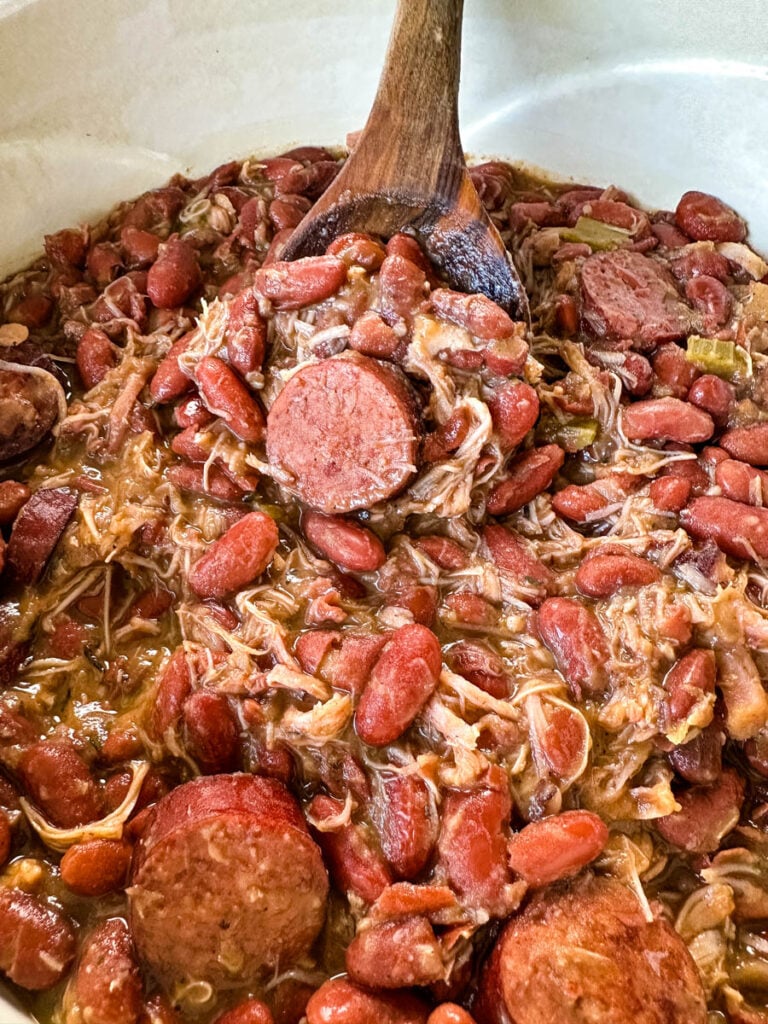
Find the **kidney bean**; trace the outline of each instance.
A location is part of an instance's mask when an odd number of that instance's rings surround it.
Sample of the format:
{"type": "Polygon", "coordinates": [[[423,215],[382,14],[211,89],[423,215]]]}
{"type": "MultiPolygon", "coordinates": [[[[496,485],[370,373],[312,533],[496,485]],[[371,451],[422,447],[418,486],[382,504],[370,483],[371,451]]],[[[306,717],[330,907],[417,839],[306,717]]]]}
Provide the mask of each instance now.
{"type": "Polygon", "coordinates": [[[383,746],[398,738],[411,724],[434,691],[438,682],[442,661],[440,643],[432,632],[423,625],[415,624],[400,627],[386,645],[374,667],[369,680],[361,696],[355,715],[355,727],[360,738],[371,746],[383,746]]]}
{"type": "Polygon", "coordinates": [[[160,242],[160,238],[156,234],[127,224],[122,228],[120,236],[120,244],[125,265],[131,269],[147,268],[157,259],[160,242]]]}
{"type": "Polygon", "coordinates": [[[133,726],[122,727],[114,726],[103,743],[100,752],[100,760],[109,764],[114,764],[140,757],[144,751],[144,744],[133,726]]]}
{"type": "Polygon", "coordinates": [[[287,194],[276,198],[269,204],[268,215],[276,231],[296,228],[312,204],[304,196],[287,194]]]}
{"type": "Polygon", "coordinates": [[[114,918],[99,923],[85,940],[68,995],[81,1012],[83,1020],[93,1024],[137,1024],[142,1008],[142,982],[128,925],[121,919],[114,918]]]}
{"type": "Polygon", "coordinates": [[[700,375],[700,371],[686,359],[684,350],[674,342],[662,344],[651,359],[654,377],[654,394],[661,396],[667,395],[679,399],[684,399],[695,380],[700,375]]]}
{"type": "Polygon", "coordinates": [[[343,261],[333,256],[309,257],[291,262],[276,262],[258,269],[254,276],[254,289],[258,294],[271,301],[276,309],[289,310],[324,301],[334,295],[346,281],[347,267],[343,261]]]}
{"type": "MultiPolygon", "coordinates": [[[[680,254],[670,261],[670,269],[678,280],[686,282],[699,276],[704,276],[714,278],[724,283],[727,282],[730,272],[728,260],[722,255],[713,250],[695,246],[687,248],[680,254]]],[[[687,240],[683,244],[687,244],[687,240]]]]}
{"type": "Polygon", "coordinates": [[[537,422],[540,406],[538,397],[534,389],[522,381],[512,381],[495,388],[487,403],[491,413],[494,429],[498,435],[502,450],[510,450],[516,447],[537,422]]]}
{"type": "Polygon", "coordinates": [[[92,839],[82,841],[70,847],[62,858],[60,866],[61,879],[68,888],[77,895],[91,897],[103,896],[109,893],[121,891],[125,886],[132,853],[130,845],[122,840],[92,839]]]}
{"type": "Polygon", "coordinates": [[[510,678],[502,659],[482,641],[468,640],[461,640],[451,646],[447,654],[447,660],[453,671],[497,699],[505,699],[510,694],[510,678]]]}
{"type": "Polygon", "coordinates": [[[424,310],[426,306],[427,279],[425,273],[416,263],[400,255],[387,255],[381,266],[377,283],[379,295],[378,307],[389,322],[394,318],[400,318],[409,324],[415,314],[424,310]]]}
{"type": "Polygon", "coordinates": [[[672,224],[660,220],[651,224],[651,229],[653,233],[659,240],[662,247],[670,249],[675,249],[689,244],[690,240],[687,236],[672,224]]]}
{"type": "Polygon", "coordinates": [[[454,1003],[450,1003],[446,1002],[441,1004],[433,1010],[428,1019],[427,1024],[475,1024],[475,1020],[465,1009],[454,1003]]]}
{"type": "Polygon", "coordinates": [[[274,1018],[268,1006],[260,1000],[253,998],[240,1003],[216,1018],[214,1024],[274,1024],[274,1018]]]}
{"type": "Polygon", "coordinates": [[[359,932],[347,948],[345,956],[348,973],[353,982],[376,989],[406,988],[418,985],[426,985],[442,979],[445,973],[440,947],[429,922],[423,917],[414,916],[404,919],[375,925],[359,932]]]}
{"type": "Polygon", "coordinates": [[[69,919],[60,911],[31,895],[16,889],[0,888],[0,969],[16,984],[25,989],[36,991],[49,989],[64,977],[74,959],[76,951],[75,932],[69,919]]]}
{"type": "Polygon", "coordinates": [[[175,728],[180,719],[183,706],[192,689],[192,676],[188,661],[183,647],[178,647],[164,667],[160,676],[152,717],[152,733],[156,739],[162,740],[169,729],[175,728]]]}
{"type": "Polygon", "coordinates": [[[386,560],[386,553],[383,544],[373,532],[355,523],[340,516],[327,516],[316,512],[308,511],[303,514],[301,522],[303,531],[309,542],[325,556],[347,570],[354,572],[368,572],[380,568],[386,560]]]}
{"type": "Polygon", "coordinates": [[[183,708],[186,748],[205,774],[233,771],[237,768],[240,760],[240,740],[238,724],[228,698],[222,693],[206,690],[198,690],[185,700],[183,708]]]}
{"type": "Polygon", "coordinates": [[[437,610],[437,590],[435,586],[418,584],[411,574],[406,573],[392,584],[385,587],[380,579],[379,584],[385,595],[385,606],[403,609],[410,613],[414,622],[430,628],[434,623],[437,610]]]}
{"type": "Polygon", "coordinates": [[[63,229],[53,234],[44,236],[44,242],[45,252],[52,264],[63,268],[74,267],[82,269],[85,264],[87,249],[87,239],[85,233],[78,229],[63,229]]]}
{"type": "Polygon", "coordinates": [[[99,289],[103,289],[116,278],[124,267],[116,244],[108,242],[94,244],[88,253],[86,263],[87,272],[95,282],[99,289]]]}
{"type": "Polygon", "coordinates": [[[181,490],[187,491],[195,494],[206,495],[227,502],[234,502],[242,499],[243,493],[240,487],[236,484],[216,465],[209,465],[206,478],[206,471],[202,465],[175,465],[168,469],[166,475],[169,481],[181,490]]]}
{"type": "Polygon", "coordinates": [[[403,341],[375,310],[367,310],[355,321],[348,339],[349,347],[366,355],[381,359],[391,359],[403,341]]]}
{"type": "Polygon", "coordinates": [[[726,432],[720,439],[720,445],[732,458],[757,466],[768,466],[768,422],[762,422],[746,427],[737,427],[726,432]]]}
{"type": "Polygon", "coordinates": [[[199,394],[193,394],[179,402],[174,411],[174,418],[178,426],[183,430],[190,427],[201,428],[209,425],[215,420],[215,416],[206,408],[199,394]]]}
{"type": "MultiPolygon", "coordinates": [[[[556,325],[561,335],[567,337],[573,336],[578,331],[579,317],[578,305],[572,296],[565,294],[557,295],[555,306],[555,319],[556,325]]],[[[587,247],[588,252],[578,255],[591,255],[591,250],[587,247]]],[[[566,246],[557,251],[559,255],[566,246]]]]}
{"type": "Polygon", "coordinates": [[[166,997],[162,995],[155,995],[145,1002],[139,1020],[138,1024],[183,1024],[181,1018],[176,1012],[166,997]]]}
{"type": "Polygon", "coordinates": [[[676,398],[667,397],[636,402],[623,408],[622,424],[624,432],[631,441],[665,440],[692,444],[708,440],[714,432],[714,424],[711,417],[704,411],[689,403],[676,398]]]}
{"type": "Polygon", "coordinates": [[[430,278],[434,274],[431,264],[416,238],[401,232],[392,236],[386,243],[386,256],[399,256],[407,259],[418,267],[430,278]]]}
{"type": "Polygon", "coordinates": [[[9,859],[12,845],[12,831],[10,822],[8,815],[4,809],[0,808],[0,868],[3,868],[9,859]]]}
{"type": "Polygon", "coordinates": [[[358,265],[370,272],[378,270],[386,255],[384,248],[369,235],[355,232],[350,232],[339,236],[330,243],[326,250],[327,255],[332,255],[344,261],[347,266],[358,265]]]}
{"type": "Polygon", "coordinates": [[[505,789],[485,789],[467,792],[449,791],[443,800],[441,829],[438,842],[439,861],[450,885],[466,907],[485,911],[492,917],[501,917],[510,911],[509,876],[506,861],[506,834],[511,808],[509,792],[505,789]]]}
{"type": "Polygon", "coordinates": [[[663,467],[659,474],[661,478],[671,477],[684,480],[690,484],[691,494],[696,496],[708,490],[710,481],[707,471],[694,459],[676,461],[663,467]]]}
{"type": "Polygon", "coordinates": [[[426,1024],[429,1013],[427,1006],[415,996],[405,992],[373,993],[356,985],[345,977],[337,977],[324,983],[312,996],[306,1006],[307,1024],[386,1024],[426,1024]]]}
{"type": "Polygon", "coordinates": [[[557,445],[552,444],[537,448],[533,448],[516,457],[508,468],[506,478],[494,487],[489,494],[486,505],[488,512],[493,515],[506,515],[518,510],[549,487],[564,461],[564,451],[557,445]]]}
{"type": "Polygon", "coordinates": [[[747,559],[768,557],[768,509],[752,507],[725,497],[696,497],[681,514],[681,523],[689,534],[700,539],[712,539],[722,551],[735,557],[747,559]]]}
{"type": "Polygon", "coordinates": [[[427,786],[419,776],[394,775],[383,779],[382,786],[383,804],[379,831],[384,854],[395,875],[403,879],[414,879],[425,869],[430,860],[437,837],[437,815],[427,786]]]}
{"type": "Polygon", "coordinates": [[[202,598],[222,598],[252,582],[264,573],[272,561],[279,538],[277,527],[273,519],[264,513],[256,511],[246,515],[227,530],[194,565],[189,575],[190,586],[202,598]]]}
{"type": "Polygon", "coordinates": [[[433,462],[444,458],[449,454],[457,450],[467,437],[472,420],[471,414],[466,407],[461,407],[453,412],[443,424],[425,438],[422,455],[426,462],[433,462]]]}
{"type": "Polygon", "coordinates": [[[459,570],[467,567],[469,563],[469,554],[461,545],[449,538],[438,535],[426,535],[418,538],[415,542],[416,546],[421,550],[440,568],[449,571],[459,570]]]}
{"type": "Polygon", "coordinates": [[[708,329],[715,329],[724,325],[728,320],[731,314],[733,303],[733,296],[722,282],[713,277],[702,275],[690,279],[687,283],[685,289],[686,296],[696,310],[703,315],[708,329]]]}
{"type": "Polygon", "coordinates": [[[613,474],[608,478],[583,485],[568,485],[552,497],[552,509],[561,517],[580,523],[585,523],[601,518],[601,513],[623,502],[628,493],[637,485],[635,480],[628,487],[618,474],[613,474]]]}
{"type": "Polygon", "coordinates": [[[519,231],[525,228],[529,223],[539,227],[554,224],[560,219],[557,212],[551,203],[542,201],[540,202],[517,202],[512,204],[509,211],[509,226],[514,231],[519,231]]]}
{"type": "Polygon", "coordinates": [[[705,375],[698,378],[691,388],[687,396],[689,402],[708,413],[719,427],[726,423],[731,409],[735,401],[735,390],[733,386],[721,378],[714,375],[705,375]]]}
{"type": "Polygon", "coordinates": [[[251,288],[245,290],[233,299],[229,306],[227,324],[225,335],[227,347],[227,355],[230,365],[243,376],[261,369],[264,360],[267,338],[267,326],[259,310],[258,301],[251,288]]]}
{"type": "Polygon", "coordinates": [[[615,546],[611,546],[609,551],[599,550],[582,561],[575,576],[576,586],[580,593],[595,598],[603,598],[610,597],[623,587],[643,587],[660,581],[662,577],[660,570],[646,559],[623,550],[615,546]]]}
{"type": "Polygon", "coordinates": [[[520,876],[531,886],[537,888],[576,874],[602,852],[609,838],[608,829],[599,817],[589,810],[570,811],[529,824],[513,836],[508,845],[509,863],[513,871],[520,876]]]}
{"type": "Polygon", "coordinates": [[[117,363],[117,355],[107,335],[100,328],[90,327],[82,336],[77,346],[76,361],[77,367],[86,389],[90,390],[98,384],[117,363]]]}
{"type": "Polygon", "coordinates": [[[296,643],[296,655],[304,670],[319,676],[334,687],[359,697],[383,648],[389,640],[389,635],[373,634],[359,634],[326,630],[312,630],[302,635],[296,643]]]}
{"type": "Polygon", "coordinates": [[[689,500],[691,492],[691,482],[681,477],[669,476],[653,480],[650,485],[649,492],[651,500],[655,508],[661,511],[680,512],[689,500]]]}
{"type": "Polygon", "coordinates": [[[202,277],[195,249],[188,241],[175,237],[170,239],[159,248],[157,259],[149,269],[147,280],[147,293],[154,306],[163,309],[170,309],[182,306],[201,285],[202,277]]]}
{"type": "MultiPolygon", "coordinates": [[[[392,883],[392,876],[382,854],[375,845],[366,827],[360,824],[349,823],[333,831],[317,831],[315,836],[322,850],[327,865],[337,888],[343,893],[351,892],[366,903],[374,903],[387,886],[392,883]]],[[[330,797],[321,795],[314,798],[308,808],[308,815],[317,822],[340,814],[344,808],[343,802],[330,797]]]]}
{"type": "Polygon", "coordinates": [[[675,220],[678,226],[690,237],[698,241],[703,240],[717,242],[743,242],[746,236],[746,225],[742,218],[731,208],[714,196],[698,191],[688,191],[681,197],[675,212],[675,220]]]}
{"type": "Polygon", "coordinates": [[[525,330],[522,324],[516,324],[517,329],[515,334],[509,337],[490,341],[482,351],[483,364],[495,375],[504,377],[522,374],[528,354],[528,346],[524,339],[525,330]]]}
{"type": "Polygon", "coordinates": [[[445,288],[438,288],[433,291],[430,298],[431,307],[439,316],[457,324],[484,341],[498,340],[514,336],[517,331],[515,323],[503,309],[490,299],[481,294],[468,295],[445,288]]]}
{"type": "Polygon", "coordinates": [[[193,381],[182,371],[177,358],[186,351],[193,336],[194,332],[188,332],[172,345],[166,357],[160,362],[150,383],[150,393],[157,403],[165,403],[174,401],[193,388],[193,381]]]}
{"type": "Polygon", "coordinates": [[[202,398],[209,410],[222,418],[230,430],[240,439],[250,443],[257,443],[265,437],[266,422],[264,415],[254,395],[226,363],[214,356],[205,356],[198,364],[195,371],[195,376],[202,398]]]}
{"type": "Polygon", "coordinates": [[[12,480],[0,481],[0,526],[7,526],[12,524],[21,509],[29,499],[31,495],[30,489],[25,484],[12,480]]]}
{"type": "Polygon", "coordinates": [[[733,500],[747,504],[760,506],[768,504],[768,473],[738,461],[730,459],[726,459],[715,466],[715,482],[721,489],[724,496],[733,500]]]}
{"type": "Polygon", "coordinates": [[[610,655],[604,632],[595,614],[588,608],[573,599],[555,597],[546,599],[538,612],[538,628],[543,642],[553,655],[558,669],[564,677],[571,693],[579,701],[583,693],[591,697],[598,696],[604,692],[608,683],[606,668],[610,655]]]}
{"type": "Polygon", "coordinates": [[[496,608],[488,601],[482,597],[469,591],[462,590],[448,595],[445,599],[446,606],[450,609],[459,624],[475,626],[491,626],[498,621],[499,614],[496,608]]]}
{"type": "Polygon", "coordinates": [[[692,739],[684,744],[676,746],[668,753],[669,762],[677,773],[688,782],[695,784],[706,785],[714,783],[720,775],[722,768],[722,748],[725,738],[721,728],[715,723],[711,723],[692,739]]]}
{"type": "Polygon", "coordinates": [[[554,575],[549,568],[539,560],[514,531],[497,524],[488,524],[482,531],[483,541],[494,563],[502,572],[511,576],[519,585],[532,591],[527,603],[540,604],[554,583],[554,575]]]}
{"type": "Polygon", "coordinates": [[[731,769],[723,771],[718,782],[709,787],[695,786],[675,796],[681,807],[680,811],[655,820],[656,829],[669,844],[691,853],[709,853],[719,848],[721,839],[737,825],[744,796],[744,781],[731,769]]]}
{"type": "Polygon", "coordinates": [[[37,742],[23,753],[18,766],[19,776],[31,799],[54,825],[63,828],[71,828],[85,824],[100,817],[102,807],[100,793],[87,765],[72,745],[65,740],[50,739],[37,742]]]}
{"type": "Polygon", "coordinates": [[[139,197],[125,216],[123,223],[145,229],[163,227],[166,233],[170,224],[187,201],[187,196],[181,188],[174,186],[168,186],[145,193],[139,197]]]}

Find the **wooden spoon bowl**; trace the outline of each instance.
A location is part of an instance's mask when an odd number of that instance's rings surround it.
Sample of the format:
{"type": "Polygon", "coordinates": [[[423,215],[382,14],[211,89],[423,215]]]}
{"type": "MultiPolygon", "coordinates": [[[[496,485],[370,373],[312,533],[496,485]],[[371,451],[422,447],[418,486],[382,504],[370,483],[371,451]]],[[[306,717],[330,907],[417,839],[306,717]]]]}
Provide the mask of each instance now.
{"type": "Polygon", "coordinates": [[[335,237],[354,230],[389,237],[402,230],[414,235],[454,287],[467,292],[483,292],[518,319],[529,319],[526,293],[502,240],[484,208],[470,178],[463,155],[458,126],[458,99],[463,0],[400,0],[375,101],[360,139],[335,180],[295,230],[284,249],[283,260],[321,254],[335,237]]]}

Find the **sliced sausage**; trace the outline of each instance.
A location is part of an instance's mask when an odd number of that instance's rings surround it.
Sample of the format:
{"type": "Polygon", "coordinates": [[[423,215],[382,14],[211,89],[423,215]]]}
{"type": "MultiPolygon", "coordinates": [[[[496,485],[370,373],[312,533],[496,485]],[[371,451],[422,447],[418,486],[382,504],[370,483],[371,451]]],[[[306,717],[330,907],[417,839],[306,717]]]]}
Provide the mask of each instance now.
{"type": "Polygon", "coordinates": [[[17,985],[28,990],[42,990],[50,988],[62,979],[74,959],[76,951],[75,932],[68,918],[60,911],[44,903],[36,897],[19,890],[0,888],[0,969],[17,985]]]}
{"type": "Polygon", "coordinates": [[[635,895],[617,881],[586,877],[575,883],[550,888],[537,895],[504,929],[483,971],[473,1012],[478,1024],[590,1024],[707,1024],[707,1010],[700,977],[685,944],[662,916],[649,922],[635,895]]]}
{"type": "Polygon", "coordinates": [[[67,487],[37,490],[21,509],[15,521],[8,544],[6,555],[7,566],[13,578],[18,582],[31,586],[38,581],[60,538],[78,505],[78,494],[67,487]]]}
{"type": "Polygon", "coordinates": [[[55,423],[59,408],[57,385],[52,375],[34,368],[19,367],[0,369],[0,463],[28,452],[44,439],[55,423]]]}
{"type": "Polygon", "coordinates": [[[296,801],[281,784],[271,779],[237,774],[200,778],[177,787],[158,803],[155,815],[141,841],[134,860],[129,901],[130,920],[137,948],[165,988],[187,981],[205,981],[223,988],[249,984],[273,970],[285,969],[308,952],[324,922],[328,882],[320,851],[310,836],[296,801]]]}
{"type": "Polygon", "coordinates": [[[340,513],[367,508],[398,493],[415,473],[418,447],[418,429],[413,402],[402,377],[396,371],[355,352],[304,367],[290,379],[271,407],[267,424],[267,453],[269,461],[280,473],[280,482],[312,508],[327,513],[340,513]]]}
{"type": "Polygon", "coordinates": [[[130,933],[123,919],[114,918],[101,922],[86,938],[75,973],[64,997],[67,1019],[83,1020],[91,1024],[137,1024],[142,1007],[142,982],[130,933]]]}
{"type": "Polygon", "coordinates": [[[643,254],[622,249],[594,254],[585,261],[582,268],[581,287],[583,319],[595,335],[612,340],[630,339],[639,350],[651,349],[662,342],[675,340],[686,336],[693,315],[681,298],[671,275],[662,265],[643,254]]]}

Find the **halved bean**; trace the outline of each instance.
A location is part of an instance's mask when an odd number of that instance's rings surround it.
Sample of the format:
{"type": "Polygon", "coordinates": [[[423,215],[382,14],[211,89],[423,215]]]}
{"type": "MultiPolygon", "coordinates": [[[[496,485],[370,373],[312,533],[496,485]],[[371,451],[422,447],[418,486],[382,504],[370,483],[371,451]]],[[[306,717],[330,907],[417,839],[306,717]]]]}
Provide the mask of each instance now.
{"type": "Polygon", "coordinates": [[[540,608],[538,615],[538,627],[543,642],[554,656],[558,668],[564,677],[572,694],[579,700],[583,692],[590,697],[598,696],[604,692],[608,682],[606,668],[610,656],[606,637],[596,616],[590,609],[572,599],[556,597],[547,599],[540,608]]]}
{"type": "Polygon", "coordinates": [[[757,558],[768,558],[768,509],[754,507],[722,497],[703,496],[694,499],[681,513],[681,522],[689,534],[700,539],[712,539],[722,551],[735,557],[747,559],[757,558]]]}
{"type": "Polygon", "coordinates": [[[686,296],[697,311],[702,314],[702,323],[710,330],[722,327],[728,320],[731,314],[733,305],[733,298],[727,287],[720,281],[713,277],[705,276],[697,276],[688,281],[685,288],[686,296]]]}
{"type": "Polygon", "coordinates": [[[52,823],[62,828],[73,828],[95,820],[101,816],[102,804],[100,792],[88,766],[72,744],[65,740],[48,739],[32,745],[23,753],[18,766],[18,772],[23,784],[32,800],[52,823]]]}
{"type": "Polygon", "coordinates": [[[59,910],[18,889],[0,888],[0,968],[15,984],[32,991],[49,989],[64,977],[74,959],[76,951],[75,931],[69,919],[59,910]]]}
{"type": "Polygon", "coordinates": [[[746,236],[746,225],[743,219],[731,208],[717,198],[709,194],[697,191],[688,191],[681,197],[675,212],[676,223],[688,236],[698,241],[703,240],[717,242],[742,242],[746,236]]]}
{"type": "Polygon", "coordinates": [[[421,624],[405,625],[396,631],[378,659],[360,699],[355,716],[355,726],[358,734],[364,742],[374,746],[383,746],[398,738],[412,723],[437,686],[442,663],[440,643],[432,632],[421,624]]]}
{"type": "MultiPolygon", "coordinates": [[[[316,837],[336,886],[343,893],[353,893],[366,903],[373,903],[392,882],[392,876],[382,855],[374,843],[373,838],[363,825],[348,823],[331,831],[317,831],[316,837]]],[[[310,819],[321,821],[341,815],[344,810],[344,802],[322,795],[314,798],[306,810],[310,819]]]]}
{"type": "Polygon", "coordinates": [[[511,680],[502,658],[482,641],[468,640],[461,640],[451,646],[447,654],[447,659],[453,671],[497,699],[504,699],[510,695],[511,680]]]}
{"type": "Polygon", "coordinates": [[[377,281],[379,295],[378,306],[386,318],[392,323],[392,318],[400,318],[410,323],[415,315],[426,307],[427,280],[424,271],[415,263],[401,255],[388,255],[382,263],[377,281]]]}
{"type": "Polygon", "coordinates": [[[714,423],[709,414],[689,403],[670,397],[636,402],[624,408],[622,418],[622,426],[627,438],[633,441],[664,440],[692,444],[708,440],[714,434],[714,423]]]}
{"type": "Polygon", "coordinates": [[[226,531],[193,566],[189,576],[190,587],[200,596],[207,598],[222,598],[254,581],[265,571],[271,562],[279,540],[277,527],[273,519],[264,513],[256,511],[246,515],[226,531]]]}
{"type": "Polygon", "coordinates": [[[193,332],[188,332],[172,345],[168,353],[158,366],[150,383],[150,393],[156,402],[163,403],[174,401],[193,388],[193,382],[190,377],[183,372],[177,358],[186,351],[193,336],[193,332]]]}
{"type": "Polygon", "coordinates": [[[255,396],[229,366],[217,357],[207,356],[200,360],[195,370],[195,378],[205,405],[209,410],[223,419],[229,429],[241,440],[251,443],[257,443],[265,437],[266,423],[264,414],[255,396]]]}
{"type": "Polygon", "coordinates": [[[613,549],[609,552],[604,553],[599,550],[581,563],[575,577],[576,587],[581,593],[594,598],[603,598],[610,597],[623,587],[643,587],[660,581],[662,577],[660,570],[654,565],[641,557],[625,551],[613,549]]]}
{"type": "Polygon", "coordinates": [[[433,462],[442,459],[459,448],[467,436],[471,425],[472,419],[469,409],[465,407],[460,407],[451,414],[446,421],[425,438],[423,449],[423,457],[426,462],[433,462]]]}
{"type": "Polygon", "coordinates": [[[440,947],[429,922],[424,917],[414,916],[399,920],[375,925],[360,932],[347,947],[345,958],[348,973],[352,981],[375,989],[404,988],[425,985],[441,980],[445,973],[440,947]]]}
{"type": "Polygon", "coordinates": [[[347,570],[354,572],[366,572],[378,569],[386,560],[386,553],[383,545],[377,536],[370,530],[340,516],[329,516],[307,510],[302,517],[301,524],[306,537],[322,554],[347,570]]]}
{"type": "Polygon", "coordinates": [[[715,465],[715,481],[725,497],[751,505],[762,506],[768,504],[768,473],[737,460],[727,459],[715,465]]]}
{"type": "Polygon", "coordinates": [[[683,744],[674,747],[668,754],[669,762],[679,776],[692,784],[707,785],[714,783],[722,772],[722,748],[725,741],[725,735],[720,725],[714,722],[698,733],[694,738],[683,744]]]}
{"type": "Polygon", "coordinates": [[[332,256],[317,256],[297,260],[293,262],[274,262],[257,270],[254,276],[254,290],[260,295],[270,300],[276,309],[289,310],[320,302],[333,296],[345,282],[347,274],[347,266],[342,260],[332,256]]]}
{"type": "Polygon", "coordinates": [[[76,1006],[88,1024],[137,1024],[142,1007],[142,982],[133,944],[128,927],[122,919],[115,918],[100,922],[85,940],[77,967],[65,1000],[76,1006]]]}
{"type": "Polygon", "coordinates": [[[535,425],[539,415],[540,403],[535,390],[523,381],[512,381],[495,388],[487,403],[491,413],[494,429],[498,435],[503,450],[510,450],[516,447],[535,425]]]}
{"type": "Polygon", "coordinates": [[[80,896],[95,897],[122,890],[125,886],[132,853],[131,846],[122,840],[92,839],[82,841],[70,847],[63,856],[60,866],[61,879],[70,890],[80,896]]]}
{"type": "Polygon", "coordinates": [[[152,734],[158,740],[162,740],[170,728],[174,730],[180,720],[183,706],[192,689],[192,673],[183,647],[178,647],[164,667],[160,676],[152,717],[152,734]]]}
{"type": "Polygon", "coordinates": [[[312,996],[306,1006],[307,1024],[378,1024],[426,1024],[430,1009],[412,994],[398,992],[376,994],[356,985],[346,978],[338,977],[324,983],[312,996]]]}
{"type": "Polygon", "coordinates": [[[720,440],[721,447],[734,459],[756,466],[768,466],[768,422],[762,422],[751,426],[734,428],[723,434],[720,440]]]}
{"type": "Polygon", "coordinates": [[[202,278],[196,252],[190,243],[178,238],[171,238],[160,247],[157,259],[149,269],[147,280],[147,294],[156,308],[169,309],[182,306],[200,286],[202,278]]]}
{"type": "Polygon", "coordinates": [[[382,787],[383,799],[381,822],[379,828],[383,853],[396,876],[403,879],[414,879],[428,865],[437,837],[438,823],[436,811],[427,786],[420,777],[412,775],[394,775],[383,779],[382,787]]]}
{"type": "Polygon", "coordinates": [[[510,465],[505,479],[494,487],[487,499],[487,511],[493,515],[506,515],[518,510],[549,487],[564,461],[564,452],[558,445],[552,444],[543,447],[531,449],[516,458],[510,465]]]}
{"type": "Polygon", "coordinates": [[[198,428],[207,426],[215,420],[215,416],[206,408],[199,394],[194,394],[182,400],[176,407],[174,411],[174,417],[177,424],[182,430],[192,427],[198,428]]]}
{"type": "Polygon", "coordinates": [[[576,874],[602,852],[609,838],[608,829],[597,815],[589,811],[577,810],[567,812],[529,824],[513,836],[508,845],[509,866],[532,887],[540,887],[576,874]]]}

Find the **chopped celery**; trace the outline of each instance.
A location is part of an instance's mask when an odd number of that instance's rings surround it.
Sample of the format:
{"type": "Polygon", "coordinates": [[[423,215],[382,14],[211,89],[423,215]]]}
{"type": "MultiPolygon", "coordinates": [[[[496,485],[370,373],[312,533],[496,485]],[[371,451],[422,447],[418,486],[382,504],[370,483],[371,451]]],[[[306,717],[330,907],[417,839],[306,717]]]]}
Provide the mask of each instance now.
{"type": "Polygon", "coordinates": [[[598,431],[598,422],[594,419],[582,416],[574,416],[562,421],[554,417],[542,417],[537,433],[540,440],[546,443],[556,443],[567,452],[577,452],[593,444],[596,439],[598,431]]]}
{"type": "Polygon", "coordinates": [[[561,239],[568,242],[588,244],[593,250],[607,250],[614,249],[627,242],[631,236],[631,232],[585,216],[580,216],[574,227],[560,230],[561,239]]]}
{"type": "Polygon", "coordinates": [[[686,359],[705,372],[725,378],[730,378],[740,371],[744,372],[747,368],[747,357],[745,352],[733,342],[693,335],[688,338],[687,343],[686,359]]]}

